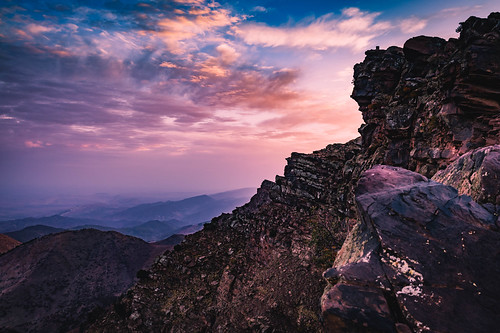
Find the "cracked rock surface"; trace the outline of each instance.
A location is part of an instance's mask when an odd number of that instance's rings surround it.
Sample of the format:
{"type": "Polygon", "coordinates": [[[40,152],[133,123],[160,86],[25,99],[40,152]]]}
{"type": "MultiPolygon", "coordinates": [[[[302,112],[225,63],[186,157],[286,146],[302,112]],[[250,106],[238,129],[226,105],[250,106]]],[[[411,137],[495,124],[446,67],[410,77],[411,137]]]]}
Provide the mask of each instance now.
{"type": "Polygon", "coordinates": [[[500,294],[500,287],[497,280],[500,273],[499,227],[496,216],[466,195],[459,195],[455,188],[432,181],[421,175],[401,168],[386,166],[377,166],[363,173],[356,192],[356,199],[362,220],[350,233],[338,255],[333,267],[323,274],[330,284],[322,297],[322,310],[328,332],[494,332],[498,327],[497,319],[500,294]]]}
{"type": "Polygon", "coordinates": [[[466,194],[472,197],[476,201],[480,203],[487,203],[498,206],[500,205],[500,144],[488,147],[478,149],[463,155],[444,170],[439,171],[432,179],[457,188],[460,194],[466,194]]]}

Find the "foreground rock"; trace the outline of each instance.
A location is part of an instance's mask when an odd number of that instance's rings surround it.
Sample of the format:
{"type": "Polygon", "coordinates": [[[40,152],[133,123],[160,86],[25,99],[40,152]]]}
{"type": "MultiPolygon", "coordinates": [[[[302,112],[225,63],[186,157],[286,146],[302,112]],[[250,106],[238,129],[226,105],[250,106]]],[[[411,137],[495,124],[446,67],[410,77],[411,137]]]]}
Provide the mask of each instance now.
{"type": "Polygon", "coordinates": [[[323,274],[330,284],[322,299],[322,310],[327,332],[492,332],[498,329],[497,315],[500,304],[500,286],[497,280],[500,272],[499,227],[497,217],[467,196],[459,195],[456,189],[430,180],[419,174],[395,167],[379,166],[367,171],[360,180],[356,195],[362,222],[351,232],[338,255],[333,267],[323,274]]]}
{"type": "Polygon", "coordinates": [[[14,330],[21,332],[63,332],[76,328],[87,319],[88,312],[98,306],[106,306],[132,285],[139,270],[152,262],[154,257],[163,252],[164,247],[153,246],[139,239],[112,232],[104,232],[89,229],[77,231],[69,231],[46,236],[21,245],[0,257],[0,331],[14,330]]]}

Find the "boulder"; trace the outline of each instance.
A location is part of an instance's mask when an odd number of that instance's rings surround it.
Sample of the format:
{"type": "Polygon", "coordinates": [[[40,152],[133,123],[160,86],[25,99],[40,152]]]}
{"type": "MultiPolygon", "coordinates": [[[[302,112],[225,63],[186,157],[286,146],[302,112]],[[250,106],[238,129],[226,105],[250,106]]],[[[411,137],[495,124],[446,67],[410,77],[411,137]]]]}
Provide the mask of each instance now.
{"type": "Polygon", "coordinates": [[[500,252],[497,245],[500,241],[497,217],[467,196],[461,195],[452,187],[435,182],[413,172],[396,167],[376,166],[363,174],[356,192],[356,199],[362,220],[350,233],[338,255],[333,267],[323,274],[329,283],[322,298],[322,310],[327,332],[491,332],[497,330],[497,310],[500,305],[500,286],[497,282],[500,270],[500,252]]]}

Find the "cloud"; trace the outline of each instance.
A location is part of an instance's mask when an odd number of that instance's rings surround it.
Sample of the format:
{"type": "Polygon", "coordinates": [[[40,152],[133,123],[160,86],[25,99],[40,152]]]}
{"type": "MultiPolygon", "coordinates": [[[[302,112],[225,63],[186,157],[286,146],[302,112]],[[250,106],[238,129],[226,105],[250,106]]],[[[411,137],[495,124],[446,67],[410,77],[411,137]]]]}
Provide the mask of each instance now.
{"type": "Polygon", "coordinates": [[[252,11],[257,12],[266,12],[268,11],[265,7],[261,6],[256,6],[252,8],[252,11]]]}
{"type": "Polygon", "coordinates": [[[400,21],[399,26],[402,32],[404,33],[408,33],[408,34],[417,32],[423,29],[427,26],[428,20],[426,19],[422,19],[415,17],[411,17],[407,19],[405,19],[400,21]]]}
{"type": "Polygon", "coordinates": [[[171,62],[165,61],[164,61],[158,66],[166,68],[177,68],[179,67],[175,64],[171,62]]]}
{"type": "MultiPolygon", "coordinates": [[[[188,154],[203,146],[204,151],[219,151],[237,138],[249,142],[258,138],[307,142],[313,143],[325,129],[312,133],[306,127],[321,120],[325,125],[332,122],[325,117],[328,109],[316,103],[303,102],[315,97],[309,92],[296,87],[303,74],[299,66],[288,68],[275,63],[264,63],[243,40],[226,33],[246,19],[220,6],[200,1],[184,1],[181,7],[164,10],[156,3],[149,3],[141,13],[136,7],[98,8],[80,7],[66,10],[63,17],[39,21],[25,16],[16,23],[8,22],[11,27],[22,28],[28,35],[41,34],[46,37],[21,39],[11,36],[0,43],[0,101],[0,147],[56,149],[62,147],[73,150],[121,152],[136,151],[165,151],[169,154],[188,154]]],[[[364,17],[361,11],[351,10],[344,13],[345,19],[364,17]]],[[[333,20],[330,16],[311,22],[321,26],[333,20]]],[[[349,29],[347,21],[337,29],[349,29]]]]}
{"type": "Polygon", "coordinates": [[[26,26],[26,30],[28,30],[32,35],[36,35],[41,34],[47,32],[54,32],[60,30],[54,27],[50,27],[38,24],[35,24],[31,23],[26,26]]]}
{"type": "Polygon", "coordinates": [[[34,142],[32,141],[27,140],[26,142],[25,140],[25,146],[29,148],[40,148],[44,147],[44,143],[38,140],[34,142]]]}
{"type": "Polygon", "coordinates": [[[216,50],[219,54],[220,59],[222,63],[226,64],[231,64],[235,62],[240,56],[240,54],[232,47],[225,43],[222,43],[216,47],[216,50]]]}
{"type": "Polygon", "coordinates": [[[182,11],[173,16],[158,20],[155,30],[145,31],[145,34],[149,34],[153,36],[157,36],[162,39],[171,52],[178,55],[186,53],[189,49],[197,49],[200,45],[205,44],[207,40],[216,39],[221,37],[212,36],[218,29],[230,27],[236,23],[241,21],[244,17],[232,14],[229,10],[211,5],[204,5],[200,3],[196,3],[194,7],[192,7],[186,12],[182,11]]]}
{"type": "Polygon", "coordinates": [[[339,18],[335,18],[332,14],[328,14],[321,17],[310,22],[303,22],[293,26],[274,27],[263,24],[255,23],[251,23],[241,24],[233,29],[235,35],[243,39],[247,44],[273,47],[311,48],[317,50],[342,47],[358,51],[365,49],[369,44],[371,40],[387,31],[392,27],[390,23],[385,21],[375,22],[380,13],[374,13],[364,12],[356,8],[343,9],[342,14],[339,18]]]}

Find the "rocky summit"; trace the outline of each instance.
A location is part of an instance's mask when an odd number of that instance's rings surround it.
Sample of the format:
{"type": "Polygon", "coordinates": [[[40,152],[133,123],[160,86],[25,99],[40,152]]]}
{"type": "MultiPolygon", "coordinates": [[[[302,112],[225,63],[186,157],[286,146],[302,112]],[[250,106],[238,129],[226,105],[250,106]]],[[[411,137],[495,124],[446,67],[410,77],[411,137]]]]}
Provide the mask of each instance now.
{"type": "Polygon", "coordinates": [[[186,236],[184,242],[162,256],[121,299],[87,327],[89,332],[245,332],[424,332],[477,332],[494,331],[494,318],[500,304],[495,279],[498,274],[498,147],[489,147],[500,144],[500,13],[491,13],[488,18],[472,17],[459,25],[460,38],[447,40],[441,38],[421,36],[410,39],[402,46],[367,51],[365,61],[354,66],[354,87],[352,96],[358,103],[365,123],[360,128],[361,137],[344,144],[335,144],[309,154],[294,153],[287,160],[284,175],[263,183],[249,203],[215,219],[196,234],[186,236]],[[461,195],[452,187],[428,180],[435,175],[435,179],[457,187],[461,195]],[[371,169],[378,164],[388,165],[371,169]]]}

